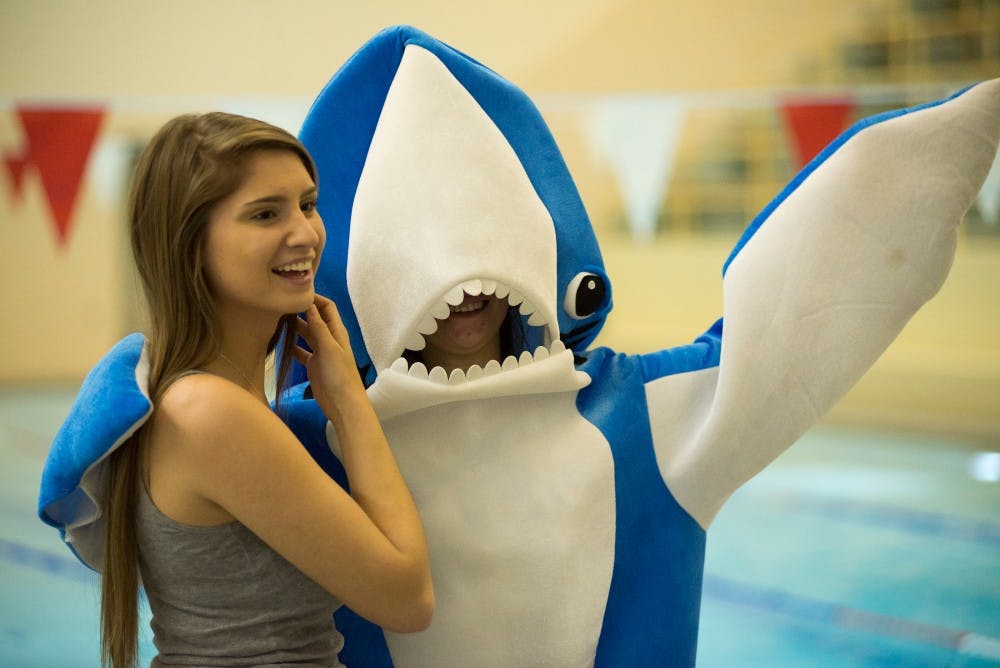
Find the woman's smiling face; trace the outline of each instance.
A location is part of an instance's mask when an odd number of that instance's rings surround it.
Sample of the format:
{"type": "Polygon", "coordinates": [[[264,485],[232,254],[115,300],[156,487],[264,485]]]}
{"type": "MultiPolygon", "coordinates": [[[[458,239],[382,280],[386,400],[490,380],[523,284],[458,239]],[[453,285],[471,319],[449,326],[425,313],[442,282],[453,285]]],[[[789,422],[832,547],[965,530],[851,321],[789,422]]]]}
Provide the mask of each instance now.
{"type": "Polygon", "coordinates": [[[220,317],[230,314],[249,315],[259,312],[277,316],[304,311],[312,303],[314,292],[313,282],[325,241],[325,228],[315,207],[317,192],[315,184],[298,156],[291,151],[263,149],[248,155],[245,178],[236,191],[216,204],[209,217],[204,250],[204,270],[220,317]]]}

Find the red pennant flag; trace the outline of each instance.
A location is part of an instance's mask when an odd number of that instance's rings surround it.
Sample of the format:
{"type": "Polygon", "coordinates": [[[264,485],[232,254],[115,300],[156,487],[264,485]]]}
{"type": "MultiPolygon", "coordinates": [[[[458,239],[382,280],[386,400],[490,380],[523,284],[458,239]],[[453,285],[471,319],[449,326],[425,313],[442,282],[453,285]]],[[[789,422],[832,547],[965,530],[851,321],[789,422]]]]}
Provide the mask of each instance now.
{"type": "Polygon", "coordinates": [[[782,103],[781,110],[787,127],[791,133],[791,140],[797,169],[804,166],[838,136],[848,125],[855,109],[855,104],[851,99],[840,98],[821,100],[787,100],[782,103]]]}
{"type": "Polygon", "coordinates": [[[30,107],[18,106],[17,111],[28,142],[19,155],[5,155],[5,162],[12,179],[15,197],[20,196],[26,167],[33,166],[39,175],[52,215],[57,244],[63,248],[68,238],[70,225],[79,189],[88,160],[105,112],[101,109],[78,109],[30,107]]]}
{"type": "Polygon", "coordinates": [[[13,157],[8,155],[5,159],[9,172],[12,178],[13,192],[14,200],[18,201],[20,197],[23,180],[23,176],[28,159],[24,156],[15,156],[13,157]]]}

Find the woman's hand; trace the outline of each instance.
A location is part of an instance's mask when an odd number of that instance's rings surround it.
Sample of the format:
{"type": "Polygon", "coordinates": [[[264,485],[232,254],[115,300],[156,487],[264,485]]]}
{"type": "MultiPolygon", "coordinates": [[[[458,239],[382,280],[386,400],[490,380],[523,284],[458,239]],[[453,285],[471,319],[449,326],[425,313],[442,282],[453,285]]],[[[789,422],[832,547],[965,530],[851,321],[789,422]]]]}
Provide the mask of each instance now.
{"type": "Polygon", "coordinates": [[[348,334],[334,302],[316,293],[313,305],[306,312],[306,318],[298,317],[298,333],[309,345],[311,352],[296,344],[293,353],[297,360],[305,366],[314,395],[325,414],[336,424],[349,398],[364,394],[364,387],[357,369],[348,334]]]}
{"type": "MultiPolygon", "coordinates": [[[[345,536],[348,529],[367,534],[358,538],[356,551],[343,556],[355,564],[360,560],[368,568],[380,569],[381,575],[347,578],[362,591],[356,598],[364,608],[352,608],[357,612],[399,631],[417,631],[427,627],[435,605],[427,546],[420,518],[410,493],[404,482],[358,372],[349,339],[334,302],[317,294],[304,319],[298,318],[298,331],[312,351],[296,346],[293,352],[306,369],[317,402],[334,427],[340,447],[340,458],[350,482],[350,495],[371,522],[358,522],[322,535],[328,540],[329,535],[345,536]],[[380,535],[373,538],[367,528],[377,528],[380,535]],[[372,587],[371,577],[379,578],[378,587],[372,587]]],[[[316,504],[329,511],[333,504],[321,502],[316,504]]],[[[338,510],[335,514],[341,519],[346,511],[338,510]]],[[[315,552],[316,548],[305,551],[306,557],[315,552]]]]}

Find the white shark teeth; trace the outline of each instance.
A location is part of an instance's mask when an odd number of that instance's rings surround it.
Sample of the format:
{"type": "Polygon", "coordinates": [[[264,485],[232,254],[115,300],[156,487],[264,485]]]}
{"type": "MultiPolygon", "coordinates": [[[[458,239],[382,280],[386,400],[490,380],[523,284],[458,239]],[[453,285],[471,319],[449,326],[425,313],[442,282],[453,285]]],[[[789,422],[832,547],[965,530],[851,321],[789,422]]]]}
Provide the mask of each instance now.
{"type": "MultiPolygon", "coordinates": [[[[440,322],[450,317],[453,309],[462,305],[466,296],[493,295],[498,299],[506,299],[510,307],[514,307],[530,326],[543,328],[543,342],[548,343],[553,335],[550,324],[537,306],[518,291],[503,283],[494,279],[472,278],[452,287],[430,306],[429,312],[425,314],[405,340],[405,350],[422,351],[426,346],[426,337],[437,332],[440,322]]],[[[490,375],[484,368],[484,375],[490,375]]],[[[508,368],[501,365],[502,370],[508,368]]]]}
{"type": "Polygon", "coordinates": [[[417,330],[420,334],[429,335],[437,331],[438,323],[431,313],[424,317],[418,325],[417,330]]]}
{"type": "Polygon", "coordinates": [[[482,281],[476,279],[475,279],[462,283],[461,287],[464,293],[471,296],[477,296],[483,293],[483,286],[482,281]]]}
{"type": "Polygon", "coordinates": [[[449,317],[450,313],[449,304],[443,301],[434,305],[431,309],[430,314],[432,318],[439,320],[443,320],[449,317]]]}
{"type": "Polygon", "coordinates": [[[549,346],[539,345],[533,352],[525,351],[518,356],[508,356],[501,362],[492,359],[483,366],[473,365],[466,369],[456,368],[449,373],[440,365],[428,370],[423,362],[415,362],[411,367],[405,358],[401,357],[394,361],[390,367],[390,371],[406,375],[414,379],[425,380],[441,385],[449,385],[454,386],[526,367],[531,364],[545,361],[566,351],[566,347],[560,340],[556,340],[549,346]]]}
{"type": "Polygon", "coordinates": [[[416,351],[423,350],[426,344],[424,337],[419,333],[415,333],[410,336],[405,345],[405,348],[409,350],[416,351]]]}
{"type": "Polygon", "coordinates": [[[460,285],[449,290],[443,297],[445,303],[451,306],[456,306],[462,303],[465,295],[462,286],[460,285]]]}
{"type": "Polygon", "coordinates": [[[528,325],[542,327],[548,324],[544,317],[535,304],[525,299],[523,294],[499,281],[488,279],[469,279],[447,291],[440,300],[431,306],[430,311],[418,325],[417,332],[426,335],[434,333],[438,325],[437,321],[448,319],[452,308],[461,305],[466,296],[493,295],[498,299],[506,299],[509,306],[517,308],[521,315],[528,318],[528,325]]]}
{"type": "Polygon", "coordinates": [[[528,323],[529,325],[538,326],[546,325],[546,321],[544,318],[534,305],[534,304],[526,300],[523,300],[518,308],[521,315],[525,316],[529,316],[528,323]]]}

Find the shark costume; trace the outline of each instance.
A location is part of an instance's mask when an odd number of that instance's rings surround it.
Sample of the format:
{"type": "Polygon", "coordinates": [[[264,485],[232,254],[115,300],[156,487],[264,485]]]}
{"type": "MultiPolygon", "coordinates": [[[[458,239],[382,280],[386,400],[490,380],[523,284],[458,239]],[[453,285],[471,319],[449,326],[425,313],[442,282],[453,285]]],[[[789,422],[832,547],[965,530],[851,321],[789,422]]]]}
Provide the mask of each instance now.
{"type": "MultiPolygon", "coordinates": [[[[426,525],[437,599],[435,618],[427,631],[411,634],[385,633],[343,608],[337,615],[347,665],[444,666],[694,665],[706,530],[730,494],[786,449],[855,383],[945,279],[954,253],[958,224],[984,180],[1000,140],[1000,79],[976,85],[946,100],[870,118],[853,126],[807,166],[749,226],[724,266],[724,316],[692,344],[636,356],[589,348],[611,308],[611,288],[589,220],[557,147],[537,110],[521,91],[479,63],[411,27],[384,30],[358,51],[334,76],[310,110],[301,134],[322,175],[320,209],[329,233],[316,287],[338,303],[371,398],[426,525]],[[405,359],[466,294],[494,294],[518,308],[532,351],[448,374],[405,359]]],[[[80,398],[54,444],[43,477],[39,511],[86,564],[99,567],[102,460],[148,417],[141,336],[121,342],[86,380],[80,398]]],[[[335,436],[303,383],[289,391],[281,414],[322,466],[344,485],[335,436]]]]}

